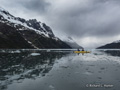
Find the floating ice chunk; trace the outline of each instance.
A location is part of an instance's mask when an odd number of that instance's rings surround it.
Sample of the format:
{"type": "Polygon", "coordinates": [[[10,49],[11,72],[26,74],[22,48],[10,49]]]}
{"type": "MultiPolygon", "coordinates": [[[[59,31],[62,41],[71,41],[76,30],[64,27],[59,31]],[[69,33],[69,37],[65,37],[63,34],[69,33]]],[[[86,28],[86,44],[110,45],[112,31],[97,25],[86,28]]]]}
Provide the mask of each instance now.
{"type": "Polygon", "coordinates": [[[48,49],[47,52],[50,52],[52,50],[48,49]]]}
{"type": "Polygon", "coordinates": [[[21,53],[19,52],[21,51],[18,50],[14,51],[14,53],[21,53]]]}
{"type": "Polygon", "coordinates": [[[21,76],[17,75],[15,75],[11,77],[10,80],[15,80],[19,78],[21,76]]]}
{"type": "Polygon", "coordinates": [[[31,56],[36,56],[40,55],[40,53],[31,53],[31,56]]]}
{"type": "Polygon", "coordinates": [[[91,75],[92,75],[92,72],[87,71],[89,72],[85,72],[82,74],[91,75]]]}
{"type": "Polygon", "coordinates": [[[9,53],[20,53],[22,51],[19,50],[15,50],[17,51],[9,51],[9,53]]]}
{"type": "Polygon", "coordinates": [[[19,67],[21,65],[12,65],[14,66],[10,66],[13,67],[19,67]]]}

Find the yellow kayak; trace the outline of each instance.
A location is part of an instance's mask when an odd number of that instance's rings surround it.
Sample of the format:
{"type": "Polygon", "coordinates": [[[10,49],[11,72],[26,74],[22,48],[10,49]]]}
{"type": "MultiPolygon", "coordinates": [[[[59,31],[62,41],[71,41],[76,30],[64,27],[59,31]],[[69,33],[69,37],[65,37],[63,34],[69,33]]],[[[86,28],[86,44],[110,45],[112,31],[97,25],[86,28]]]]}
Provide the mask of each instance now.
{"type": "Polygon", "coordinates": [[[74,51],[74,53],[90,53],[90,51],[74,51]]]}

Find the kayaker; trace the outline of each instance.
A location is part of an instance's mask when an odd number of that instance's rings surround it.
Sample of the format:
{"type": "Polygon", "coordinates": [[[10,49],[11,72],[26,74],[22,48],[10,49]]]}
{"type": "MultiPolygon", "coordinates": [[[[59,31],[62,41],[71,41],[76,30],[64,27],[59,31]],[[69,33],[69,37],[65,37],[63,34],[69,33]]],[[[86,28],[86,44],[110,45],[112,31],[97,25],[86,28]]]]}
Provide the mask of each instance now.
{"type": "Polygon", "coordinates": [[[81,51],[79,49],[79,47],[77,51],[81,51]]]}
{"type": "Polygon", "coordinates": [[[84,51],[84,48],[82,48],[82,51],[84,51]]]}

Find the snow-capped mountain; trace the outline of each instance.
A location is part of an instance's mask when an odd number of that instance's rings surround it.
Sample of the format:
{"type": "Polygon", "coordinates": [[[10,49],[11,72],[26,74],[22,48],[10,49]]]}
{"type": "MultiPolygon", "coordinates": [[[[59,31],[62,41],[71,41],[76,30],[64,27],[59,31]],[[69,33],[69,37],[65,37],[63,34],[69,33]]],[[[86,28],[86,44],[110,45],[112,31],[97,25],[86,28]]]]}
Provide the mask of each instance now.
{"type": "Polygon", "coordinates": [[[73,48],[76,48],[74,49],[78,48],[82,49],[83,47],[77,44],[71,37],[68,37],[64,39],[64,43],[65,42],[70,46],[73,48]]]}
{"type": "Polygon", "coordinates": [[[12,26],[13,25],[15,26],[13,27],[18,27],[17,30],[24,30],[25,28],[28,29],[26,28],[33,30],[37,33],[41,35],[43,35],[49,37],[55,37],[50,27],[48,26],[44,23],[39,22],[35,19],[26,20],[22,18],[16,17],[15,17],[12,15],[7,11],[0,7],[0,20],[1,18],[0,22],[4,23],[8,23],[7,24],[12,26]],[[21,26],[22,24],[23,28],[19,27],[20,24],[21,26]]]}
{"type": "Polygon", "coordinates": [[[111,43],[98,47],[97,49],[120,49],[120,40],[116,40],[118,41],[115,41],[111,43]]]}
{"type": "Polygon", "coordinates": [[[71,47],[62,41],[54,35],[51,28],[44,23],[42,23],[40,22],[35,19],[26,20],[22,18],[18,17],[16,17],[12,15],[6,10],[0,7],[0,44],[1,42],[0,48],[71,48],[71,47]],[[15,44],[18,43],[18,45],[12,45],[15,44]]]}

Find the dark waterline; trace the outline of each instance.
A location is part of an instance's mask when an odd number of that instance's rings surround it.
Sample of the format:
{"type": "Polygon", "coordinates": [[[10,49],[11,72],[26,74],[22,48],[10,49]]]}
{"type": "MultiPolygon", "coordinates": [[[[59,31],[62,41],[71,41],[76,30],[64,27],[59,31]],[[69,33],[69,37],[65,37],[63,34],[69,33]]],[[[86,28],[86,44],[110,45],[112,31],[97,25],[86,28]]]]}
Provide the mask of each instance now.
{"type": "Polygon", "coordinates": [[[24,50],[26,49],[13,50],[9,50],[5,49],[7,50],[0,50],[0,90],[109,90],[119,90],[120,86],[120,50],[97,50],[93,49],[91,53],[79,54],[74,53],[72,52],[76,49],[69,50],[51,49],[38,50],[32,49],[24,50]]]}

